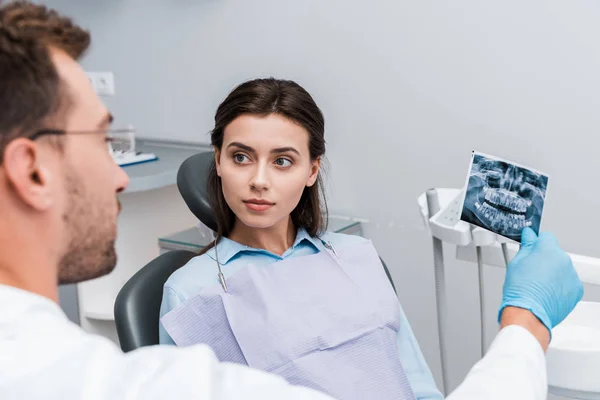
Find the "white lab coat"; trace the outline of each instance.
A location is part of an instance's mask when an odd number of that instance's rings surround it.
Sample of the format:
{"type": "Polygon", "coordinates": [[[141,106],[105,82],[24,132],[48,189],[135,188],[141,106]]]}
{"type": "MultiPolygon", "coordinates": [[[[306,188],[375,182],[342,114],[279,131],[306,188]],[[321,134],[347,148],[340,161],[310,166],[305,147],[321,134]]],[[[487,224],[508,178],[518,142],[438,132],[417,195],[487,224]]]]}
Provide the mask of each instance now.
{"type": "MultiPolygon", "coordinates": [[[[108,339],[89,334],[68,320],[60,308],[49,299],[0,284],[0,396],[1,400],[72,399],[108,400],[131,399],[172,399],[229,400],[233,399],[256,400],[282,399],[329,400],[329,397],[309,389],[289,385],[281,378],[239,365],[219,363],[211,350],[205,346],[178,348],[171,346],[157,346],[144,348],[125,354],[108,339]]],[[[474,367],[463,383],[448,399],[455,400],[510,399],[546,400],[546,379],[545,358],[540,346],[530,333],[520,327],[508,327],[500,333],[484,359],[474,367]]]]}

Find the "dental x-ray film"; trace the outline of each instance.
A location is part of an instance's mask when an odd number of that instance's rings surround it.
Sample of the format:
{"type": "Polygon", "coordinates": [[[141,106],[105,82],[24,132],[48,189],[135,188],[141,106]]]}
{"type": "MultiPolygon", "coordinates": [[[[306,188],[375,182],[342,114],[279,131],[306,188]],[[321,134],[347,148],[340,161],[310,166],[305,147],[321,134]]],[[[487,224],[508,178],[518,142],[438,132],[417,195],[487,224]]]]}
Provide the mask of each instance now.
{"type": "Polygon", "coordinates": [[[468,177],[464,201],[461,216],[461,220],[488,230],[512,240],[519,242],[521,238],[521,233],[524,228],[530,226],[538,235],[540,227],[548,183],[547,175],[502,159],[473,151],[468,177]]]}

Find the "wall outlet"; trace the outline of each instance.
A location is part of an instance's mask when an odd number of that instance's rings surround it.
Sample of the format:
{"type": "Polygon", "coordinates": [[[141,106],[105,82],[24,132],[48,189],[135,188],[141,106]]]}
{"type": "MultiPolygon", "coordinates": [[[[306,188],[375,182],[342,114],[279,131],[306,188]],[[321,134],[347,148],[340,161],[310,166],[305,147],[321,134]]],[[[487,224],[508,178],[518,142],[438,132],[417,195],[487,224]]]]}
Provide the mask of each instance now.
{"type": "Polygon", "coordinates": [[[112,72],[86,72],[94,89],[98,95],[103,96],[114,96],[115,94],[114,76],[112,72]]]}

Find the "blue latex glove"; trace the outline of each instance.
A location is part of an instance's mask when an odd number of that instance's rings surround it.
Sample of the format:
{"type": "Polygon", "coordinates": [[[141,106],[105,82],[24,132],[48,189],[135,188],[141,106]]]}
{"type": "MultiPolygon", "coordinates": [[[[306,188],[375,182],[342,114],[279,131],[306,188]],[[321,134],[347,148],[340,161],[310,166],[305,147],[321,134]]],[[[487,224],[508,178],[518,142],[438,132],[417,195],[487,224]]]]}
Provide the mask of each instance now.
{"type": "Polygon", "coordinates": [[[550,330],[566,318],[583,296],[583,285],[575,270],[570,257],[560,248],[556,239],[551,233],[541,233],[538,239],[536,233],[528,227],[522,231],[521,248],[515,257],[508,265],[503,290],[503,298],[498,317],[498,322],[505,306],[514,306],[529,310],[550,330]]]}

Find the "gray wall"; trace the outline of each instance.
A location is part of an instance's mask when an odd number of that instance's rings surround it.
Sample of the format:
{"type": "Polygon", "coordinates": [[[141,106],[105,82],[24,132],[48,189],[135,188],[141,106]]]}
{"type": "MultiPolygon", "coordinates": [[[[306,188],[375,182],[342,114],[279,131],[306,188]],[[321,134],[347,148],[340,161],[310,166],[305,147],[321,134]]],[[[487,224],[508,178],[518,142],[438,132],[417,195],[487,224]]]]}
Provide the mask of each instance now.
{"type": "Polygon", "coordinates": [[[79,314],[79,310],[77,296],[77,288],[75,284],[70,284],[66,285],[61,285],[59,288],[59,302],[61,307],[69,319],[73,322],[78,324],[80,323],[79,314]]]}
{"type": "MultiPolygon", "coordinates": [[[[415,1],[301,0],[127,0],[79,1],[57,0],[45,2],[71,14],[94,32],[93,49],[83,64],[90,70],[114,70],[117,96],[106,100],[120,124],[133,123],[144,136],[207,142],[215,107],[237,83],[249,78],[270,75],[297,80],[313,94],[327,118],[330,205],[333,211],[369,219],[365,229],[392,270],[402,303],[439,383],[440,375],[430,241],[419,220],[415,197],[430,187],[458,187],[464,183],[471,150],[475,149],[521,162],[551,175],[543,228],[554,231],[567,251],[600,257],[597,231],[600,218],[596,211],[600,159],[596,154],[600,124],[600,3],[594,0],[415,1]]],[[[457,386],[479,354],[476,266],[454,262],[448,264],[449,307],[451,312],[451,387],[457,386]]],[[[495,310],[499,304],[503,270],[490,269],[486,271],[490,330],[494,329],[495,310]]]]}

